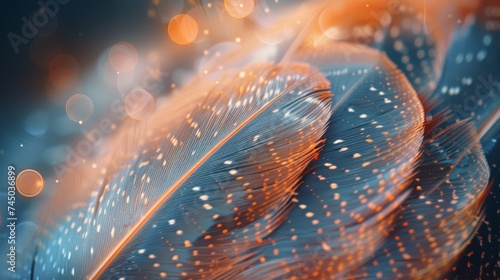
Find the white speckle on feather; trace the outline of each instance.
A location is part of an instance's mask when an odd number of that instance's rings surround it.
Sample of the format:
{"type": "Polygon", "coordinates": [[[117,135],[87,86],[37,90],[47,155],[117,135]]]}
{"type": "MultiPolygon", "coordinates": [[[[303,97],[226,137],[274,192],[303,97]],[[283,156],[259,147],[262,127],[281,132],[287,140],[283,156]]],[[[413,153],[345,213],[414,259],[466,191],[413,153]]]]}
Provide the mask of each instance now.
{"type": "Polygon", "coordinates": [[[204,204],[203,207],[208,210],[211,210],[213,207],[209,204],[204,204]]]}

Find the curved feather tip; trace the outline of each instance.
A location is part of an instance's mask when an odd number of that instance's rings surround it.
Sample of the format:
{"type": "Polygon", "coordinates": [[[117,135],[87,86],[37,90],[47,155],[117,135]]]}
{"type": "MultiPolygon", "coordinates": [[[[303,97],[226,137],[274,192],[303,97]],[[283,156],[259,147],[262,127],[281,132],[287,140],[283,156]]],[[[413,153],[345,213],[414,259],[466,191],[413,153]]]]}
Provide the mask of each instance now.
{"type": "MultiPolygon", "coordinates": [[[[489,169],[482,147],[498,126],[498,100],[482,103],[466,112],[458,107],[457,91],[467,91],[473,80],[456,89],[457,79],[499,70],[482,57],[470,61],[470,67],[456,68],[457,54],[468,53],[467,44],[449,44],[481,34],[485,57],[494,52],[491,41],[500,38],[485,27],[480,5],[454,5],[450,0],[424,7],[418,3],[403,0],[399,12],[382,17],[383,22],[362,41],[356,39],[356,31],[371,20],[364,11],[354,15],[346,11],[367,9],[363,1],[341,2],[324,2],[316,15],[285,48],[286,53],[273,58],[281,62],[246,63],[242,58],[249,50],[239,51],[225,58],[229,69],[195,79],[169,98],[148,120],[143,132],[136,140],[136,126],[123,125],[107,142],[108,150],[92,159],[106,169],[85,171],[85,184],[76,195],[54,209],[59,197],[69,197],[75,180],[74,173],[61,179],[61,187],[46,210],[55,217],[38,230],[35,243],[20,256],[24,264],[22,279],[148,279],[167,278],[198,279],[437,279],[444,276],[459,258],[481,224],[484,204],[488,194],[489,169]],[[440,8],[465,20],[467,29],[453,30],[455,26],[437,16],[440,8]]],[[[374,1],[371,12],[383,15],[385,1],[374,1]]],[[[251,51],[262,50],[260,46],[252,46],[251,51]]]]}

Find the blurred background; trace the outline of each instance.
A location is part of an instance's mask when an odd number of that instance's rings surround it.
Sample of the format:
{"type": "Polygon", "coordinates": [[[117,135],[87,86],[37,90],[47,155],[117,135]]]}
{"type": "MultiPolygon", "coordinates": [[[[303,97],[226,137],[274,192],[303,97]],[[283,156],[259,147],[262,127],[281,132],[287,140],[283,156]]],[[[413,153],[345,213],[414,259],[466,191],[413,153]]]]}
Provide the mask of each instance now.
{"type": "MultiPolygon", "coordinates": [[[[17,196],[16,213],[18,220],[18,239],[28,238],[37,227],[30,220],[37,203],[50,196],[58,182],[58,175],[75,170],[71,167],[99,152],[95,143],[107,137],[124,120],[142,120],[148,117],[165,97],[197,75],[206,75],[213,71],[224,70],[224,54],[243,47],[248,41],[266,45],[265,51],[255,55],[259,58],[273,57],[282,50],[279,44],[291,39],[293,33],[286,22],[275,25],[276,19],[285,18],[290,9],[307,1],[250,0],[237,2],[243,6],[228,7],[223,1],[167,0],[139,1],[129,0],[87,1],[69,0],[13,1],[4,1],[1,29],[2,80],[0,137],[0,180],[2,187],[0,191],[0,234],[5,237],[4,219],[6,210],[2,203],[6,200],[7,166],[13,165],[18,173],[26,169],[36,170],[27,180],[37,180],[38,176],[44,177],[44,190],[35,197],[17,196]]],[[[486,218],[478,233],[451,274],[450,279],[492,279],[500,277],[500,182],[496,179],[486,206],[486,218]]],[[[495,145],[498,135],[494,135],[486,145],[488,159],[492,172],[492,178],[500,178],[500,147],[495,145]]],[[[498,28],[492,37],[493,61],[499,62],[498,28]]],[[[456,37],[455,45],[465,46],[470,38],[466,31],[464,37],[456,37]]],[[[499,81],[498,71],[492,71],[490,76],[484,75],[486,80],[499,81]]],[[[500,11],[483,9],[482,13],[490,11],[494,17],[500,18],[500,11]]],[[[473,24],[471,33],[480,34],[485,30],[474,30],[473,24]]],[[[297,20],[291,19],[290,27],[297,20]]]]}

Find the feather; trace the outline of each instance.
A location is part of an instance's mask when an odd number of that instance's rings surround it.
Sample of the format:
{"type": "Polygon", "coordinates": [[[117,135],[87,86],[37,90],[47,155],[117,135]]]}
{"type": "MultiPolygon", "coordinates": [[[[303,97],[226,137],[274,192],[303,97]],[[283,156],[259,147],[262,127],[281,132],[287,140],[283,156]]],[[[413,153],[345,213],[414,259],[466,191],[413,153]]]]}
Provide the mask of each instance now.
{"type": "MultiPolygon", "coordinates": [[[[271,208],[277,207],[291,196],[303,170],[315,156],[331,112],[327,80],[316,70],[302,64],[274,66],[267,63],[247,67],[239,72],[226,75],[215,85],[201,93],[183,92],[198,95],[195,109],[174,126],[170,125],[169,111],[174,110],[170,106],[158,111],[159,117],[168,116],[166,121],[156,118],[152,122],[155,137],[146,138],[144,143],[136,148],[103,186],[95,184],[94,193],[85,206],[71,211],[58,227],[48,230],[48,237],[41,240],[33,271],[37,278],[46,279],[63,277],[68,278],[85,276],[89,278],[184,276],[198,278],[204,276],[216,277],[217,273],[231,268],[231,264],[252,256],[238,255],[240,247],[253,246],[265,230],[257,225],[240,230],[266,215],[271,208]]],[[[277,222],[267,218],[268,227],[277,222]]]]}
{"type": "Polygon", "coordinates": [[[22,278],[49,279],[54,278],[123,279],[150,278],[227,279],[308,278],[362,279],[407,277],[417,279],[441,277],[457,259],[480,225],[482,206],[487,195],[489,172],[480,141],[499,124],[498,100],[479,106],[465,115],[447,105],[463,101],[448,90],[466,81],[465,90],[479,85],[468,76],[496,73],[492,64],[474,63],[465,68],[453,68],[453,62],[464,52],[476,52],[478,61],[496,53],[489,29],[470,23],[465,33],[456,32],[446,55],[446,65],[443,72],[443,59],[449,43],[450,21],[438,22],[431,15],[444,10],[463,19],[477,4],[451,5],[451,1],[430,4],[404,1],[403,9],[387,16],[385,1],[373,1],[365,12],[352,14],[353,9],[364,10],[365,1],[338,2],[318,1],[324,6],[287,48],[274,56],[275,60],[284,53],[281,64],[264,63],[245,66],[263,50],[257,42],[223,57],[224,69],[195,79],[169,99],[145,122],[124,124],[107,144],[109,151],[95,158],[101,168],[96,170],[89,165],[61,180],[61,186],[40,217],[46,224],[40,229],[36,246],[26,246],[20,259],[24,264],[22,278]],[[362,43],[376,49],[360,46],[356,31],[369,26],[374,16],[378,27],[367,33],[362,43]],[[479,36],[483,39],[478,49],[462,49],[462,42],[479,36]],[[442,98],[444,87],[449,94],[442,98]],[[464,119],[474,117],[473,122],[464,119]]]}
{"type": "Polygon", "coordinates": [[[457,120],[472,118],[482,139],[482,145],[491,148],[491,139],[498,136],[500,128],[498,110],[500,106],[500,85],[496,78],[500,76],[498,40],[499,31],[491,26],[496,17],[488,10],[495,9],[495,2],[490,0],[468,2],[444,1],[437,2],[421,1],[399,1],[395,4],[384,1],[373,1],[368,5],[363,1],[335,2],[328,6],[317,21],[316,34],[314,28],[311,37],[317,36],[316,40],[305,40],[304,45],[323,40],[332,41],[358,42],[384,51],[388,56],[406,76],[424,102],[433,104],[426,113],[431,116],[441,115],[444,110],[452,110],[453,114],[450,118],[451,123],[457,120]],[[438,15],[444,11],[461,24],[457,24],[438,15]],[[352,14],[351,10],[364,11],[352,14]],[[343,18],[348,14],[349,18],[343,18]]]}
{"type": "Polygon", "coordinates": [[[463,18],[465,13],[476,8],[474,3],[462,3],[458,4],[454,1],[431,2],[427,1],[372,1],[368,4],[364,1],[354,0],[352,1],[325,1],[325,7],[320,12],[308,32],[308,37],[303,40],[302,44],[309,47],[326,42],[348,42],[366,45],[384,51],[387,55],[405,75],[416,90],[422,97],[429,98],[432,94],[439,80],[445,54],[454,22],[446,19],[442,20],[439,13],[447,13],[450,17],[463,18]]]}
{"type": "MultiPolygon", "coordinates": [[[[441,80],[434,94],[434,98],[442,101],[440,105],[433,108],[430,114],[437,115],[442,110],[448,110],[452,113],[443,127],[452,126],[457,121],[470,119],[475,125],[482,149],[489,162],[490,168],[494,170],[497,157],[494,151],[498,149],[497,140],[500,136],[500,85],[497,80],[500,76],[499,59],[500,52],[499,38],[500,32],[498,28],[493,28],[493,23],[498,22],[498,18],[492,11],[500,9],[498,1],[483,0],[477,2],[479,8],[468,16],[461,24],[456,26],[453,31],[450,45],[446,53],[446,59],[441,80]]],[[[496,197],[498,197],[498,188],[492,188],[484,203],[486,214],[474,237],[465,249],[453,267],[447,278],[480,278],[485,279],[498,277],[498,257],[496,253],[500,248],[498,242],[495,238],[490,238],[495,230],[499,226],[495,211],[499,208],[496,197]]],[[[472,173],[477,165],[470,165],[472,173]]],[[[488,195],[487,189],[483,195],[488,195]]],[[[483,180],[489,175],[485,174],[483,180]]]]}
{"type": "Polygon", "coordinates": [[[423,147],[424,153],[417,169],[418,173],[411,185],[412,194],[402,205],[402,212],[398,215],[389,235],[383,245],[363,268],[356,272],[356,278],[365,279],[383,278],[382,279],[407,277],[413,279],[438,279],[446,273],[473,236],[480,224],[483,216],[480,211],[488,193],[488,187],[489,169],[472,122],[462,121],[442,129],[437,129],[425,139],[423,147]]]}
{"type": "Polygon", "coordinates": [[[446,62],[442,70],[443,75],[434,94],[435,99],[439,99],[443,102],[429,113],[438,113],[446,108],[450,108],[453,113],[450,122],[471,118],[477,129],[483,146],[487,146],[494,137],[498,137],[500,130],[500,109],[500,70],[498,57],[500,57],[500,30],[489,27],[492,17],[487,10],[494,5],[493,1],[480,1],[481,9],[470,15],[462,25],[455,28],[452,36],[450,45],[446,53],[446,62]]]}
{"type": "Polygon", "coordinates": [[[241,278],[289,278],[338,277],[362,264],[383,242],[385,234],[389,229],[396,209],[408,195],[407,190],[419,152],[423,134],[423,110],[415,91],[401,73],[382,53],[359,46],[339,43],[334,43],[309,51],[310,56],[299,53],[296,59],[316,64],[329,80],[332,85],[334,111],[326,135],[326,141],[317,161],[313,162],[293,201],[293,207],[286,222],[270,235],[270,240],[258,249],[259,261],[241,274],[241,278]],[[349,49],[352,54],[349,59],[342,55],[341,49],[349,49]]]}

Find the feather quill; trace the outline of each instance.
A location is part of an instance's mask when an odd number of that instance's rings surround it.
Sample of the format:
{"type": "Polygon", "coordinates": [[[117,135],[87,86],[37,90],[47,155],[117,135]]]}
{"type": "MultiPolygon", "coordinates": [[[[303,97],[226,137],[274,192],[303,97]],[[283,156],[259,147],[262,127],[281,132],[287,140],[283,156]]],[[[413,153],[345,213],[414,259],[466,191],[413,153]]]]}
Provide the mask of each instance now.
{"type": "MultiPolygon", "coordinates": [[[[121,168],[105,184],[101,192],[97,183],[93,196],[88,199],[87,205],[70,212],[60,226],[50,231],[48,238],[42,238],[34,266],[34,274],[43,279],[84,275],[88,278],[139,277],[216,277],[218,272],[230,269],[232,263],[251,256],[239,256],[238,246],[252,246],[264,231],[256,225],[247,231],[235,232],[267,214],[268,210],[287,200],[297,183],[303,170],[315,156],[331,113],[328,81],[317,71],[302,64],[278,66],[262,64],[248,67],[237,73],[228,74],[202,94],[185,92],[199,95],[195,109],[176,126],[164,126],[160,119],[152,123],[156,137],[147,138],[126,160],[125,168],[121,168]]],[[[170,106],[158,111],[159,116],[169,115],[170,106]]]]}
{"type": "MultiPolygon", "coordinates": [[[[208,279],[313,278],[362,279],[411,277],[417,279],[442,276],[469,242],[480,223],[482,205],[488,192],[488,169],[474,125],[470,121],[451,122],[481,113],[475,120],[482,138],[499,122],[497,100],[463,116],[456,109],[445,111],[438,103],[429,102],[424,112],[435,118],[425,120],[421,102],[434,98],[457,77],[495,72],[480,62],[466,68],[446,69],[437,90],[450,26],[446,24],[444,33],[436,28],[440,23],[426,20],[427,6],[404,1],[403,9],[387,17],[384,1],[373,1],[369,11],[349,18],[337,17],[344,9],[364,9],[365,1],[332,4],[318,13],[319,21],[311,20],[286,53],[281,64],[262,63],[235,69],[248,62],[245,51],[234,52],[224,60],[232,72],[219,71],[209,77],[200,77],[178,92],[146,122],[124,126],[110,142],[113,150],[96,159],[106,168],[96,171],[89,167],[74,197],[68,197],[78,177],[73,174],[63,180],[60,189],[45,211],[51,214],[59,206],[55,221],[49,218],[39,236],[38,248],[26,248],[24,274],[36,279],[69,278],[105,279],[168,278],[208,279]],[[367,37],[366,45],[385,50],[385,54],[370,48],[339,41],[356,42],[355,32],[376,14],[380,27],[367,37]]],[[[495,53],[488,32],[480,29],[483,42],[490,40],[482,59],[495,53]]],[[[442,6],[455,15],[476,7],[452,8],[447,0],[442,6]]],[[[449,50],[447,66],[462,49],[455,43],[449,50]]],[[[470,32],[453,38],[459,42],[473,36],[470,32]]],[[[463,101],[450,95],[446,103],[463,101]]],[[[434,14],[441,5],[436,3],[429,11],[434,14]]]]}

